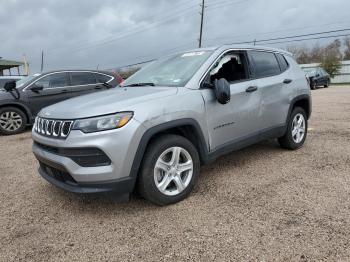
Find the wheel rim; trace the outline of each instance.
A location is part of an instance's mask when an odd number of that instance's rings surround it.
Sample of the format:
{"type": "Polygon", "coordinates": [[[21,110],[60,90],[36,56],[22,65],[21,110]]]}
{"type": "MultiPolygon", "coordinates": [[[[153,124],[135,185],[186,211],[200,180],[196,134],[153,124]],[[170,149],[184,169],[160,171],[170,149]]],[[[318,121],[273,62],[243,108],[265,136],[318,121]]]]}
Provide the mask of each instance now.
{"type": "Polygon", "coordinates": [[[294,118],[292,124],[292,137],[294,142],[296,143],[300,143],[303,139],[305,135],[306,126],[304,117],[302,114],[298,113],[294,118]]]}
{"type": "Polygon", "coordinates": [[[23,122],[22,118],[18,113],[11,111],[5,111],[7,112],[3,112],[0,117],[0,127],[4,130],[9,132],[13,132],[17,130],[22,126],[22,122],[23,122]]]}
{"type": "Polygon", "coordinates": [[[192,178],[193,172],[193,161],[191,156],[188,151],[183,148],[179,147],[171,147],[164,151],[159,157],[156,162],[154,169],[154,181],[159,191],[165,195],[170,196],[174,196],[179,194],[186,189],[190,182],[192,178]]]}

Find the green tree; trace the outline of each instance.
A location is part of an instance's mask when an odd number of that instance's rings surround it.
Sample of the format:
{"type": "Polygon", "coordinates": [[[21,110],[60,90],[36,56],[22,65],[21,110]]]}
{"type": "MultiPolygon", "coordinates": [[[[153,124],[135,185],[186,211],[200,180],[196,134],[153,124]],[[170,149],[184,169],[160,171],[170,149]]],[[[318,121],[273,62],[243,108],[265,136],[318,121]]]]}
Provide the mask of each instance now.
{"type": "Polygon", "coordinates": [[[341,45],[341,41],[337,39],[330,44],[325,47],[323,51],[323,55],[321,65],[330,75],[333,78],[340,70],[342,65],[341,62],[342,58],[341,45]]]}

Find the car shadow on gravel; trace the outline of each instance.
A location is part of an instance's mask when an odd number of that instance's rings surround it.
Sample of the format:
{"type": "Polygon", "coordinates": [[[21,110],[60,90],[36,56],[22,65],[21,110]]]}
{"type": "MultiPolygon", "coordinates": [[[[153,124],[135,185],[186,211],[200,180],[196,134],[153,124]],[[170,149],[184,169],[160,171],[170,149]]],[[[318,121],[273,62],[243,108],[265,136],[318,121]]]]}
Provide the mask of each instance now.
{"type": "MultiPolygon", "coordinates": [[[[57,201],[66,203],[64,207],[73,211],[78,209],[85,213],[99,213],[103,210],[109,210],[114,209],[123,210],[123,212],[137,213],[146,210],[158,209],[161,208],[146,201],[136,194],[131,194],[129,201],[119,201],[119,199],[110,194],[95,194],[89,195],[66,192],[48,183],[45,186],[45,192],[50,195],[50,199],[54,195],[55,197],[53,201],[57,201]]],[[[281,151],[287,151],[280,148],[276,140],[267,140],[238,151],[233,152],[219,158],[214,162],[201,168],[201,172],[198,184],[191,195],[202,194],[198,188],[199,186],[204,188],[208,185],[212,186],[216,184],[215,180],[221,178],[216,174],[229,172],[235,169],[244,168],[245,165],[254,165],[254,163],[262,154],[267,156],[281,153],[281,151]]]]}

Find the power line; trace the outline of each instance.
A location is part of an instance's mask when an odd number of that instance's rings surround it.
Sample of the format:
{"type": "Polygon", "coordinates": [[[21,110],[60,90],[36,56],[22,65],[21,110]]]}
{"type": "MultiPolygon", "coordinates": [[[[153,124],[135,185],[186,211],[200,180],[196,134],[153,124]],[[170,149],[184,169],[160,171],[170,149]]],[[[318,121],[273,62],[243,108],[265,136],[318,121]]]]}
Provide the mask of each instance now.
{"type": "MultiPolygon", "coordinates": [[[[127,30],[121,33],[117,36],[116,37],[103,39],[96,42],[91,43],[87,45],[79,47],[69,51],[80,51],[100,46],[108,44],[114,42],[118,40],[124,39],[130,36],[135,34],[144,32],[151,29],[155,28],[164,24],[179,17],[183,16],[183,14],[192,11],[194,11],[194,8],[197,7],[197,4],[187,5],[186,8],[183,2],[182,5],[177,6],[177,8],[181,6],[185,7],[184,8],[176,11],[172,10],[169,14],[163,14],[164,16],[162,19],[141,27],[137,25],[134,26],[134,29],[130,30],[127,30]]],[[[66,48],[58,48],[54,49],[48,50],[50,52],[64,49],[68,49],[66,48]]]]}
{"type": "Polygon", "coordinates": [[[350,31],[350,28],[346,28],[348,29],[340,29],[336,30],[326,31],[315,33],[303,34],[301,35],[287,36],[275,38],[265,39],[249,41],[240,42],[230,43],[228,44],[246,44],[255,42],[257,43],[262,42],[266,42],[270,41],[288,39],[297,38],[311,36],[325,34],[340,32],[350,31]]]}
{"type": "MultiPolygon", "coordinates": [[[[347,34],[340,34],[327,36],[323,36],[308,38],[296,39],[292,40],[269,42],[270,41],[278,40],[289,39],[293,37],[296,38],[300,38],[300,36],[310,36],[319,34],[323,34],[331,32],[335,32],[350,31],[350,29],[340,29],[338,30],[328,31],[303,35],[292,36],[276,38],[266,39],[262,40],[258,40],[254,39],[253,41],[231,43],[232,45],[235,44],[243,44],[264,42],[268,42],[269,45],[276,44],[292,42],[297,42],[313,40],[324,39],[334,38],[339,37],[343,37],[350,36],[350,32],[347,34]]],[[[127,67],[146,63],[152,61],[157,60],[155,59],[157,58],[132,64],[121,66],[118,67],[120,68],[127,67]]]]}

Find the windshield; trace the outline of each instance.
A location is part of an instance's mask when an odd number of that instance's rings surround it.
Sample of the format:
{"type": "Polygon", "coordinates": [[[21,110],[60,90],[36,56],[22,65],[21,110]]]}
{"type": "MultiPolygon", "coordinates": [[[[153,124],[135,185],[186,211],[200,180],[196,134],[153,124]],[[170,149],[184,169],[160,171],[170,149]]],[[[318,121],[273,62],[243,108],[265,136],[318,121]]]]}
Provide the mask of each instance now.
{"type": "Polygon", "coordinates": [[[41,74],[32,74],[34,75],[30,75],[21,79],[16,82],[16,88],[18,88],[29,82],[36,77],[40,75],[41,74]]]}
{"type": "Polygon", "coordinates": [[[173,87],[184,86],[188,82],[199,68],[206,60],[210,56],[212,52],[210,51],[198,51],[196,52],[190,52],[179,54],[174,55],[162,58],[154,62],[142,69],[126,80],[123,84],[123,86],[149,85],[156,86],[175,86],[173,87]]]}

